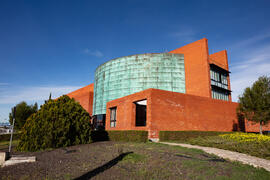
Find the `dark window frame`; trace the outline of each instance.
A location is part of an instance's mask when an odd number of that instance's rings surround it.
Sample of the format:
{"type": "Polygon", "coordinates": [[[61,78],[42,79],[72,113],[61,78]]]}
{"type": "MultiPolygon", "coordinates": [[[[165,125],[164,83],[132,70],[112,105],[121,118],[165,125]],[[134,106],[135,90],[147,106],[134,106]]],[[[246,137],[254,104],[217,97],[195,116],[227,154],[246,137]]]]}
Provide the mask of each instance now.
{"type": "Polygon", "coordinates": [[[113,107],[111,108],[110,109],[110,127],[116,127],[116,123],[117,119],[116,120],[117,114],[117,107],[113,107]],[[114,111],[114,115],[113,113],[114,111]]]}
{"type": "Polygon", "coordinates": [[[106,114],[97,114],[99,115],[94,115],[93,118],[93,126],[95,130],[104,130],[105,128],[105,124],[106,114]]]}

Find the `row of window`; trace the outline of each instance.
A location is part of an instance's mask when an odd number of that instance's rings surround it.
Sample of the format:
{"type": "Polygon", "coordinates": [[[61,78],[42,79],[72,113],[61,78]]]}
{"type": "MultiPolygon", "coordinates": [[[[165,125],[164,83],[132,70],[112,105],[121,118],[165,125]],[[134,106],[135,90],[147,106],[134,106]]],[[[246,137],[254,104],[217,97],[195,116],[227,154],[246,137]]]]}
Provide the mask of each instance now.
{"type": "Polygon", "coordinates": [[[212,97],[213,99],[217,99],[222,100],[229,101],[229,97],[228,93],[224,92],[223,92],[212,90],[212,97]]]}

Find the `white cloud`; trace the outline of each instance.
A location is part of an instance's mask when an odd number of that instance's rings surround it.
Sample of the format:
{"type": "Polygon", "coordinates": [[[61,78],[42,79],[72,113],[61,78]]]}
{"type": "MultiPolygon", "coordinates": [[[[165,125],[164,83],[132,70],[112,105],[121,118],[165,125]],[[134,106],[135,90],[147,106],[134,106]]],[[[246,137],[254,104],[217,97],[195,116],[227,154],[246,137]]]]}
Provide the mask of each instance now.
{"type": "Polygon", "coordinates": [[[86,54],[93,56],[100,57],[104,56],[103,55],[103,53],[98,50],[93,50],[95,51],[90,50],[87,48],[83,50],[83,53],[86,54]]]}
{"type": "MultiPolygon", "coordinates": [[[[270,74],[270,44],[269,44],[264,46],[265,47],[260,46],[256,50],[253,46],[249,46],[246,50],[250,52],[248,53],[241,51],[238,56],[242,58],[243,59],[239,62],[234,64],[232,64],[230,69],[232,73],[231,75],[232,97],[233,101],[238,101],[238,96],[241,95],[246,87],[250,87],[260,76],[265,75],[269,76],[270,74]]],[[[256,37],[251,38],[253,42],[254,43],[258,43],[256,42],[262,40],[260,35],[260,37],[256,38],[256,37]]],[[[246,40],[246,42],[251,42],[251,40],[246,40]]],[[[238,50],[241,49],[240,46],[238,50]]]]}
{"type": "Polygon", "coordinates": [[[39,86],[35,87],[26,87],[20,88],[22,87],[18,87],[11,89],[6,89],[6,91],[2,91],[0,95],[0,104],[15,104],[20,102],[23,101],[29,102],[30,101],[39,101],[48,99],[50,93],[52,93],[52,97],[55,98],[73,91],[80,88],[82,88],[78,86],[39,86]]]}

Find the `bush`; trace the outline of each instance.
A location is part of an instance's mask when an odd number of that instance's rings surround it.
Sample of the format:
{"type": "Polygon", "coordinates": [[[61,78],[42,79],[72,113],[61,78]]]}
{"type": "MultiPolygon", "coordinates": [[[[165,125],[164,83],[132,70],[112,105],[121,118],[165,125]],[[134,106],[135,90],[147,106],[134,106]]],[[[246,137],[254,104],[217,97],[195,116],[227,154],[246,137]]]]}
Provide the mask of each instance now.
{"type": "MultiPolygon", "coordinates": [[[[6,141],[10,141],[10,136],[12,135],[8,134],[4,134],[0,135],[0,142],[6,141]]],[[[14,135],[13,133],[13,138],[12,139],[14,140],[18,140],[20,136],[20,134],[19,133],[15,133],[14,135]]]]}
{"type": "Polygon", "coordinates": [[[103,141],[108,141],[109,139],[108,132],[104,130],[99,130],[97,131],[92,131],[90,137],[91,135],[91,140],[92,142],[103,141]]]}
{"type": "Polygon", "coordinates": [[[225,132],[207,131],[160,131],[159,133],[159,137],[160,141],[180,141],[184,142],[194,138],[200,137],[213,136],[217,136],[217,135],[230,133],[232,132],[225,132]]]}
{"type": "Polygon", "coordinates": [[[91,134],[91,138],[93,142],[98,141],[105,141],[109,140],[114,141],[135,142],[147,142],[148,138],[148,132],[146,131],[127,130],[121,130],[123,131],[92,131],[91,134]]]}
{"type": "Polygon", "coordinates": [[[21,151],[35,151],[43,149],[51,148],[55,148],[69,146],[79,144],[87,143],[91,142],[90,134],[91,134],[90,116],[74,99],[70,99],[68,96],[64,95],[56,100],[48,100],[45,104],[41,106],[40,110],[36,113],[29,117],[26,122],[22,129],[20,140],[17,149],[21,151]]]}
{"type": "Polygon", "coordinates": [[[106,131],[108,132],[109,140],[113,141],[117,141],[134,142],[147,142],[148,140],[148,132],[146,131],[126,130],[128,131],[106,131]]]}

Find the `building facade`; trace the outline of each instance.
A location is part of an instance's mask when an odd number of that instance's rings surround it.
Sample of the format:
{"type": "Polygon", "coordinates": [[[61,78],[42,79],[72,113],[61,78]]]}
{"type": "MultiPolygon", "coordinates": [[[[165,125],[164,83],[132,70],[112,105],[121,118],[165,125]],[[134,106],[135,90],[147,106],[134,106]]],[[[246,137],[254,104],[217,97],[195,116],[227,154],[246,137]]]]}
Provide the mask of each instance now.
{"type": "Polygon", "coordinates": [[[93,117],[93,123],[97,129],[116,130],[147,130],[149,133],[149,138],[158,138],[159,131],[168,130],[174,131],[181,130],[222,131],[229,131],[236,130],[244,125],[239,124],[239,120],[236,113],[237,103],[232,102],[231,98],[230,75],[226,50],[209,55],[207,38],[205,38],[166,53],[141,54],[117,58],[109,61],[99,66],[96,70],[94,83],[68,94],[71,97],[75,98],[93,117]]]}

